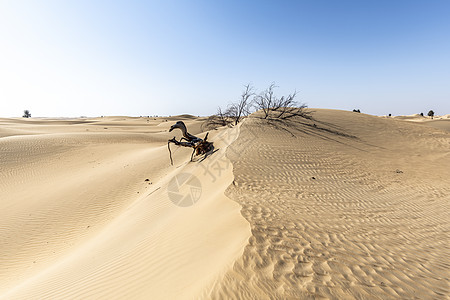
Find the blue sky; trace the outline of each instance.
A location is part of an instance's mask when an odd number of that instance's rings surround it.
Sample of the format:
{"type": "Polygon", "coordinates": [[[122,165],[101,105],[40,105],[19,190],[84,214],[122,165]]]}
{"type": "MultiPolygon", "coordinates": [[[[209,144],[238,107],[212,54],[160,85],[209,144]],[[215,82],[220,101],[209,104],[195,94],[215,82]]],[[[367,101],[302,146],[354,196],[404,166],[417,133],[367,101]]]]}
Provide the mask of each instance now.
{"type": "Polygon", "coordinates": [[[258,90],[263,90],[273,82],[279,86],[277,93],[281,95],[297,91],[299,101],[318,108],[358,109],[369,114],[411,114],[433,110],[438,114],[450,114],[450,0],[413,1],[320,1],[48,1],[0,0],[0,117],[19,117],[26,108],[35,116],[168,115],[187,113],[198,115],[212,115],[218,107],[238,99],[244,84],[251,83],[258,90]]]}

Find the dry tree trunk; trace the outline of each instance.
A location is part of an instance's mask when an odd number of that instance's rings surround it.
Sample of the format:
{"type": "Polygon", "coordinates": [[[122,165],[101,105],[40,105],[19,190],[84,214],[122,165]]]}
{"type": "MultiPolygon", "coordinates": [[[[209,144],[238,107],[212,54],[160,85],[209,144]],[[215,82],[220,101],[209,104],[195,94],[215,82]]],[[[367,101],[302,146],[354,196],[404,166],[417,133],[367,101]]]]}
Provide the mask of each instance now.
{"type": "Polygon", "coordinates": [[[174,137],[168,140],[168,147],[171,163],[173,166],[173,162],[170,147],[170,143],[173,143],[178,146],[189,147],[193,148],[193,151],[191,155],[191,162],[194,155],[201,155],[206,154],[214,149],[213,142],[207,142],[207,138],[209,133],[207,133],[204,139],[199,138],[189,133],[188,132],[186,126],[183,121],[178,121],[176,124],[172,125],[169,131],[170,133],[173,129],[177,128],[181,130],[184,136],[178,142],[174,137]],[[181,141],[185,140],[186,142],[181,141]]]}

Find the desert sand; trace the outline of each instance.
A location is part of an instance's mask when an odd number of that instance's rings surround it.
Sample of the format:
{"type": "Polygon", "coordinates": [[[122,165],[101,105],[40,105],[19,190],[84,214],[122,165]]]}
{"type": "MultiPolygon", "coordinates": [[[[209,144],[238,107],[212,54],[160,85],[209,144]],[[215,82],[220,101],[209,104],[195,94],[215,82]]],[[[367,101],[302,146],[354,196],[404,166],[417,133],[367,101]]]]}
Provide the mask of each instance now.
{"type": "Polygon", "coordinates": [[[0,119],[0,299],[356,299],[448,299],[450,279],[450,119],[445,117],[411,122],[418,116],[385,118],[339,110],[313,109],[313,120],[295,119],[288,122],[268,122],[253,114],[237,126],[209,131],[209,140],[213,141],[217,151],[205,159],[197,158],[190,163],[191,149],[171,146],[174,165],[170,164],[166,140],[181,136],[181,131],[168,132],[169,127],[180,119],[186,123],[190,132],[200,137],[205,135],[204,119],[187,115],[164,118],[111,117],[74,119],[0,119]]]}

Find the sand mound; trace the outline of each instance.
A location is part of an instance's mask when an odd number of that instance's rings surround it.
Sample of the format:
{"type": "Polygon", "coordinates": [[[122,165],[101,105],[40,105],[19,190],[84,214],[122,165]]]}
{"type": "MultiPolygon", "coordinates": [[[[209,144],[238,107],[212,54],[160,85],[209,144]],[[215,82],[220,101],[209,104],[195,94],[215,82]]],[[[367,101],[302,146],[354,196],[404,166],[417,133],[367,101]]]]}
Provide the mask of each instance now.
{"type": "Polygon", "coordinates": [[[450,130],[450,116],[449,114],[441,116],[434,116],[433,118],[425,116],[422,116],[418,114],[414,114],[416,115],[405,116],[383,117],[386,118],[391,118],[404,121],[415,122],[428,126],[448,131],[450,130]]]}
{"type": "Polygon", "coordinates": [[[431,120],[423,123],[424,125],[429,126],[443,130],[448,131],[450,131],[450,119],[440,119],[438,120],[431,120]]]}
{"type": "Polygon", "coordinates": [[[214,299],[314,299],[321,298],[344,299],[409,299],[414,298],[429,299],[446,298],[449,294],[449,250],[450,172],[449,133],[413,123],[335,110],[316,110],[313,121],[297,120],[289,124],[271,123],[255,119],[247,119],[241,128],[241,133],[229,156],[234,165],[235,183],[228,191],[236,201],[243,206],[242,214],[251,223],[252,235],[243,255],[226,275],[223,281],[217,284],[208,296],[214,299]]]}

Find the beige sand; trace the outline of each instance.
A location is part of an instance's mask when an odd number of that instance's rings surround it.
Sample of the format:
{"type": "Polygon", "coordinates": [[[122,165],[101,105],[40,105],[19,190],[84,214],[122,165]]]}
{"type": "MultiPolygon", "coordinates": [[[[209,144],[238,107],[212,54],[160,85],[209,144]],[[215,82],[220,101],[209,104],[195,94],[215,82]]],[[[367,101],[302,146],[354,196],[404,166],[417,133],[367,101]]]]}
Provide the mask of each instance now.
{"type": "Polygon", "coordinates": [[[220,283],[216,285],[210,294],[211,298],[227,298],[232,292],[234,298],[260,299],[303,299],[307,298],[354,299],[436,299],[449,297],[450,257],[449,245],[450,177],[450,132],[414,123],[337,110],[316,110],[313,121],[297,121],[288,126],[276,123],[270,127],[260,120],[248,118],[241,128],[241,134],[235,145],[236,154],[229,154],[234,166],[235,184],[231,189],[235,200],[243,206],[242,213],[252,226],[252,235],[243,255],[220,283]]]}
{"type": "MultiPolygon", "coordinates": [[[[240,206],[223,195],[233,179],[232,167],[224,155],[226,148],[234,139],[220,139],[220,131],[212,132],[209,136],[220,150],[213,155],[222,159],[221,176],[214,178],[204,171],[206,162],[188,164],[191,150],[173,148],[175,166],[170,166],[166,140],[174,135],[181,136],[180,132],[167,133],[172,121],[119,117],[87,120],[0,120],[1,173],[0,178],[0,297],[7,299],[60,299],[64,298],[119,299],[142,298],[163,299],[186,298],[204,293],[232,264],[242,253],[250,235],[249,225],[240,214],[240,206]],[[193,174],[201,183],[201,196],[194,205],[183,207],[175,205],[168,197],[168,182],[180,173],[193,174]]],[[[201,122],[184,118],[194,134],[199,133],[201,122]]]]}
{"type": "Polygon", "coordinates": [[[186,122],[192,133],[201,135],[203,119],[186,116],[163,119],[115,117],[80,120],[42,120],[0,119],[0,297],[8,299],[57,298],[236,299],[295,299],[312,298],[350,299],[449,298],[449,282],[450,136],[447,118],[422,122],[411,122],[397,118],[384,118],[344,111],[316,109],[312,121],[296,120],[288,124],[272,123],[250,117],[238,128],[210,131],[210,137],[220,150],[201,162],[189,163],[190,149],[173,148],[174,166],[170,166],[165,140],[175,135],[166,131],[172,123],[180,118],[186,122]],[[193,174],[202,184],[201,199],[189,207],[176,207],[169,198],[168,185],[171,179],[183,173],[193,174]]]}

